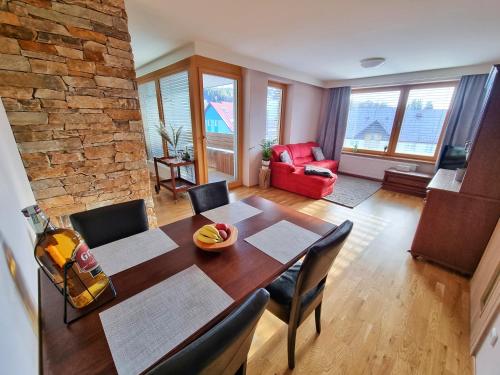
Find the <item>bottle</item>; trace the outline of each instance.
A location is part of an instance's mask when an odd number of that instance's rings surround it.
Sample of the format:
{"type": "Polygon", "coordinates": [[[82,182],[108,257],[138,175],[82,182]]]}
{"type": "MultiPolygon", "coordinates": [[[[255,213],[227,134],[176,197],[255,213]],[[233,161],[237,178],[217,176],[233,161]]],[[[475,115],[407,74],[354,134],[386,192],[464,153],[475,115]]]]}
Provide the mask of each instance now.
{"type": "Polygon", "coordinates": [[[35,247],[34,254],[36,260],[44,272],[58,289],[63,294],[64,282],[64,267],[70,262],[74,262],[67,271],[67,300],[74,308],[83,308],[96,299],[106,288],[109,284],[109,278],[102,270],[83,239],[76,231],[65,228],[58,228],[51,224],[37,204],[21,210],[24,216],[30,219],[30,223],[37,234],[37,242],[35,247]]]}

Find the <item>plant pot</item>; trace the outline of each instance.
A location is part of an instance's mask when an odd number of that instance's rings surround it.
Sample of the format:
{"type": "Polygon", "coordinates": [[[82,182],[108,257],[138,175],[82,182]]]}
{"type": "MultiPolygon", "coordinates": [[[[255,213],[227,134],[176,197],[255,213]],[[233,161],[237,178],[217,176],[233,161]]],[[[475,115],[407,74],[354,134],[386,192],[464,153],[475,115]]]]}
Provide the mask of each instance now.
{"type": "Polygon", "coordinates": [[[262,160],[262,166],[267,167],[269,167],[270,163],[270,160],[262,160]]]}

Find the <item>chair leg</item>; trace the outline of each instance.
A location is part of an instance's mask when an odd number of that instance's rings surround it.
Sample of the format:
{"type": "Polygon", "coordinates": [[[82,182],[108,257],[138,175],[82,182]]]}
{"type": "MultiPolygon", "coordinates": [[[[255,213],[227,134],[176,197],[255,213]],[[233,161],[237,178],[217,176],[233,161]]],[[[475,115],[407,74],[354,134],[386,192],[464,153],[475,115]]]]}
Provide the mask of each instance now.
{"type": "Polygon", "coordinates": [[[288,327],[288,365],[289,369],[294,369],[295,365],[295,347],[296,337],[297,325],[295,324],[290,324],[288,327]]]}
{"type": "Polygon", "coordinates": [[[315,318],[316,330],[319,335],[321,332],[321,310],[322,304],[320,303],[315,309],[315,318]]]}
{"type": "Polygon", "coordinates": [[[235,375],[246,375],[247,364],[247,360],[245,360],[245,361],[237,371],[235,375]]]}

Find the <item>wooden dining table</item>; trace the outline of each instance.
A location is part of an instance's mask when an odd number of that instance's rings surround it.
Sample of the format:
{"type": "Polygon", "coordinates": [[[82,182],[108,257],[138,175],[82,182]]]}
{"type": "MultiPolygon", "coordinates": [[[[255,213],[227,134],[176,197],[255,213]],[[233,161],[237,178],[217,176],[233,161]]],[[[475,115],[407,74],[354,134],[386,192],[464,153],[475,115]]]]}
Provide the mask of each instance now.
{"type": "Polygon", "coordinates": [[[203,334],[220,321],[257,289],[266,286],[305,254],[306,248],[288,263],[283,264],[246,242],[246,238],[282,220],[286,220],[321,235],[327,234],[335,225],[257,196],[251,196],[242,201],[263,211],[258,214],[235,224],[239,232],[238,241],[221,253],[211,253],[200,250],[193,243],[192,234],[203,225],[212,223],[209,219],[200,214],[160,227],[164,232],[178,244],[178,248],[118,273],[111,277],[117,293],[116,297],[68,326],[63,323],[63,305],[62,296],[43,273],[39,272],[39,304],[41,360],[41,368],[44,374],[111,374],[117,373],[100,319],[99,313],[143,291],[195,264],[234,300],[230,306],[183,342],[165,355],[162,360],[174,354],[203,334]]]}

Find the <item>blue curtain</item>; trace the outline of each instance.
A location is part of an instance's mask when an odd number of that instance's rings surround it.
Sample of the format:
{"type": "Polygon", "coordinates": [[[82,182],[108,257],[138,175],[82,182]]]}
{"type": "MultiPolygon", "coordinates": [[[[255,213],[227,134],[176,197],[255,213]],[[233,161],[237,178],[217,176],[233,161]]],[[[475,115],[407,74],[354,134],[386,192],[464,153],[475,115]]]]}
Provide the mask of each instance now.
{"type": "Polygon", "coordinates": [[[325,121],[321,128],[318,143],[320,144],[326,159],[340,160],[341,152],[346,131],[351,89],[350,87],[342,87],[330,89],[325,121]]]}
{"type": "Polygon", "coordinates": [[[443,145],[456,146],[464,146],[466,141],[473,141],[474,137],[479,125],[479,117],[481,104],[484,98],[485,86],[488,77],[487,73],[482,75],[473,75],[463,76],[460,81],[451,107],[449,120],[443,142],[443,145]]]}

